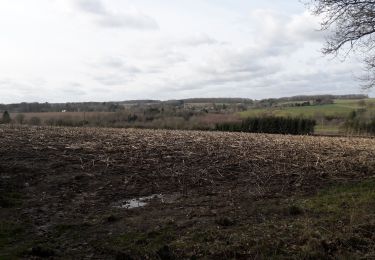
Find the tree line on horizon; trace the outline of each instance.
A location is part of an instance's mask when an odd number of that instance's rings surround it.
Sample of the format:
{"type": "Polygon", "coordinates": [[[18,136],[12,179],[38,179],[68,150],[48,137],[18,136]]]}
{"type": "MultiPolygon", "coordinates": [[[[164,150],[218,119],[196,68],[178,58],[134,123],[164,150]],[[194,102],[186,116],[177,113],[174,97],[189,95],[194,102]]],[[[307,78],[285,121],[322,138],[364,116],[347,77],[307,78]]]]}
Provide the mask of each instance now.
{"type": "Polygon", "coordinates": [[[350,99],[364,99],[368,98],[368,95],[356,94],[351,94],[349,95],[323,95],[299,96],[276,98],[271,98],[259,100],[254,100],[246,98],[195,98],[187,99],[162,101],[158,100],[134,100],[115,102],[100,102],[50,103],[46,102],[42,103],[35,102],[31,103],[26,102],[10,104],[0,104],[0,112],[7,111],[10,113],[49,112],[59,112],[63,111],[72,112],[114,112],[124,110],[126,106],[136,106],[140,107],[145,106],[173,106],[178,107],[187,104],[212,103],[213,104],[242,104],[249,107],[255,106],[256,107],[268,107],[281,102],[316,100],[350,99]]]}

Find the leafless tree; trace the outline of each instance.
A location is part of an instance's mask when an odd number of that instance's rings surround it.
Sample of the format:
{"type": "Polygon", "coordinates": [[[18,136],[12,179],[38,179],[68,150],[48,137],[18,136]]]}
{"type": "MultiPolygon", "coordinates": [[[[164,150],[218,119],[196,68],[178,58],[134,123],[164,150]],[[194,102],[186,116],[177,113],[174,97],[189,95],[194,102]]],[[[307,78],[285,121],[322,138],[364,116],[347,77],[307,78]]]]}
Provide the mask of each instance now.
{"type": "Polygon", "coordinates": [[[367,72],[363,80],[365,79],[364,88],[370,88],[375,86],[375,5],[375,1],[359,0],[308,0],[307,5],[315,15],[322,17],[321,29],[331,31],[330,35],[327,39],[326,44],[323,50],[323,54],[338,54],[342,52],[347,55],[354,51],[363,55],[363,59],[366,66],[367,72]]]}

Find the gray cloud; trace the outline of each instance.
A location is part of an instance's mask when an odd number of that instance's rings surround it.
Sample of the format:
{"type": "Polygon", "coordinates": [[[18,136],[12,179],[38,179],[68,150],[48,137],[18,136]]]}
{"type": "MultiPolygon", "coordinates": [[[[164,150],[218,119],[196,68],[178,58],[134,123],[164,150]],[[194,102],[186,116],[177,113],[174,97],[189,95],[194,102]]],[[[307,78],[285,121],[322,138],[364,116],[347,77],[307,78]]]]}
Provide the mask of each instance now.
{"type": "Polygon", "coordinates": [[[94,14],[101,15],[106,15],[107,13],[107,11],[105,7],[101,1],[99,0],[76,0],[75,3],[77,8],[82,11],[94,14]]]}
{"type": "Polygon", "coordinates": [[[98,62],[91,65],[98,71],[91,78],[93,80],[103,85],[108,86],[126,85],[128,83],[136,79],[137,75],[143,75],[154,72],[150,69],[143,67],[142,69],[134,65],[131,65],[122,58],[120,57],[105,57],[98,62]]]}
{"type": "Polygon", "coordinates": [[[278,56],[296,52],[296,50],[303,48],[305,44],[314,42],[317,43],[323,43],[327,32],[319,31],[320,25],[319,18],[307,12],[291,15],[286,15],[275,10],[263,9],[259,9],[257,10],[253,10],[250,15],[241,22],[242,29],[247,33],[256,36],[253,41],[256,46],[261,46],[261,51],[262,55],[278,56]],[[255,25],[253,27],[247,28],[249,24],[255,25]]]}
{"type": "MultiPolygon", "coordinates": [[[[311,73],[295,75],[283,75],[279,78],[275,78],[272,86],[277,87],[285,95],[295,95],[299,93],[308,94],[344,94],[353,93],[353,85],[356,85],[355,81],[351,75],[351,74],[346,71],[336,72],[314,71],[316,72],[311,73]]],[[[359,87],[356,93],[361,91],[359,87]]],[[[275,88],[271,88],[271,97],[272,95],[272,90],[275,88]]]]}
{"type": "Polygon", "coordinates": [[[115,68],[121,68],[125,66],[125,63],[121,58],[117,57],[108,57],[104,59],[96,66],[102,67],[115,68]]]}
{"type": "Polygon", "coordinates": [[[86,91],[82,90],[83,89],[69,88],[65,88],[61,90],[62,94],[66,95],[81,96],[82,96],[86,94],[86,91]]]}
{"type": "Polygon", "coordinates": [[[130,82],[131,82],[131,78],[126,76],[127,75],[115,74],[108,74],[104,76],[94,77],[93,79],[103,85],[108,86],[114,86],[123,85],[123,86],[130,82]]]}
{"type": "Polygon", "coordinates": [[[72,82],[65,84],[66,86],[58,90],[64,95],[82,96],[87,94],[87,93],[83,85],[77,82],[72,82]]]}
{"type": "Polygon", "coordinates": [[[101,61],[97,66],[97,67],[102,68],[106,68],[118,70],[120,72],[128,74],[136,74],[145,72],[141,69],[135,66],[130,65],[125,61],[119,57],[107,57],[101,61]]]}
{"type": "Polygon", "coordinates": [[[41,96],[48,95],[48,89],[44,86],[47,82],[40,78],[28,80],[30,81],[25,81],[12,78],[0,78],[0,103],[10,103],[25,102],[25,98],[29,101],[40,101],[41,96]]]}
{"type": "Polygon", "coordinates": [[[211,37],[206,34],[201,34],[199,35],[188,37],[184,39],[179,42],[182,46],[194,47],[202,45],[206,45],[225,44],[221,42],[220,42],[215,39],[211,37]]]}
{"type": "MultiPolygon", "coordinates": [[[[304,48],[305,43],[319,41],[323,40],[322,33],[315,30],[316,20],[310,15],[306,13],[289,17],[283,16],[276,12],[259,11],[255,13],[255,18],[260,25],[260,32],[256,32],[259,38],[250,46],[241,50],[228,49],[220,50],[211,56],[214,58],[208,60],[204,66],[195,67],[195,73],[194,77],[182,79],[178,82],[169,82],[163,91],[174,91],[195,92],[204,89],[211,89],[228,88],[233,87],[247,89],[250,93],[252,89],[264,89],[273,88],[272,97],[276,93],[281,92],[284,87],[281,82],[286,82],[291,85],[301,85],[306,84],[305,86],[313,85],[318,92],[321,84],[323,90],[327,87],[327,80],[331,78],[337,79],[334,75],[324,74],[317,72],[311,76],[303,72],[297,81],[293,81],[293,77],[285,73],[291,71],[286,65],[293,54],[298,50],[304,48]],[[321,82],[321,77],[325,77],[326,81],[321,82]],[[266,16],[266,21],[262,25],[264,16],[266,16]],[[320,85],[316,86],[315,82],[320,85]]],[[[301,68],[305,70],[310,66],[303,64],[301,68]]],[[[215,41],[207,40],[207,44],[215,44],[215,41]]],[[[297,94],[300,90],[294,87],[294,94],[297,94]]],[[[298,71],[294,71],[291,75],[298,75],[298,71]]],[[[201,44],[205,44],[204,37],[201,44]]],[[[197,41],[198,46],[201,41],[197,41]]]]}
{"type": "Polygon", "coordinates": [[[114,28],[128,28],[144,30],[155,30],[159,28],[159,27],[156,21],[152,18],[148,16],[139,14],[124,14],[120,15],[107,15],[102,17],[96,21],[97,24],[103,27],[114,28]]]}
{"type": "Polygon", "coordinates": [[[320,18],[314,16],[308,12],[304,12],[304,13],[297,15],[292,16],[286,25],[285,30],[288,38],[292,39],[299,42],[308,42],[306,41],[315,42],[324,42],[325,38],[329,32],[320,30],[320,18]]]}
{"type": "Polygon", "coordinates": [[[155,30],[159,29],[159,25],[153,18],[138,12],[134,13],[115,13],[106,8],[106,7],[101,0],[78,0],[74,2],[76,7],[80,11],[94,15],[94,20],[96,24],[102,27],[111,28],[124,28],[142,30],[155,30]]]}
{"type": "MultiPolygon", "coordinates": [[[[317,20],[306,12],[298,15],[284,16],[275,11],[271,12],[263,11],[254,13],[258,26],[251,34],[256,36],[248,42],[247,47],[237,47],[230,44],[221,42],[204,33],[186,37],[179,40],[168,40],[158,43],[157,48],[148,49],[144,57],[137,57],[139,62],[135,65],[130,64],[120,57],[113,57],[105,59],[102,64],[108,71],[99,71],[92,79],[104,86],[118,86],[134,88],[135,94],[137,89],[147,89],[147,94],[159,99],[162,92],[164,97],[169,95],[176,99],[180,95],[193,97],[208,93],[206,96],[231,95],[232,91],[252,98],[284,96],[305,93],[325,93],[330,89],[336,93],[353,92],[355,82],[349,72],[352,68],[343,68],[344,74],[332,70],[332,63],[329,72],[324,73],[318,69],[326,62],[320,62],[312,66],[310,57],[311,53],[311,43],[315,44],[323,41],[325,35],[316,30],[317,20]],[[202,55],[202,59],[189,59],[192,57],[202,55]],[[302,50],[308,51],[307,55],[303,54],[302,50]],[[205,48],[194,48],[201,46],[205,48]],[[152,67],[157,69],[152,71],[152,67]]],[[[247,21],[247,25],[252,23],[247,21]]]]}
{"type": "Polygon", "coordinates": [[[258,98],[266,98],[304,94],[338,94],[357,93],[361,90],[354,91],[353,85],[355,85],[355,81],[352,76],[347,70],[335,71],[323,71],[319,70],[312,72],[304,72],[288,73],[277,67],[275,67],[270,70],[262,69],[256,72],[236,74],[228,74],[200,80],[181,82],[177,85],[170,82],[169,86],[162,89],[168,93],[175,93],[171,96],[179,95],[214,97],[221,96],[258,98]]]}
{"type": "Polygon", "coordinates": [[[168,71],[171,68],[176,65],[185,63],[187,61],[184,54],[168,49],[159,49],[150,56],[149,55],[147,61],[141,56],[136,58],[137,62],[133,63],[126,58],[120,55],[115,57],[111,56],[104,57],[95,62],[91,63],[90,66],[95,69],[95,73],[91,73],[91,79],[105,86],[124,86],[130,82],[134,82],[147,76],[152,76],[157,77],[168,71]]]}
{"type": "Polygon", "coordinates": [[[226,55],[224,59],[211,64],[205,67],[202,67],[196,71],[196,75],[193,79],[189,78],[182,79],[177,82],[169,82],[166,87],[163,88],[163,91],[189,91],[196,90],[217,88],[221,86],[236,86],[242,83],[246,83],[262,82],[276,74],[282,69],[278,63],[269,63],[258,60],[248,60],[237,53],[232,56],[226,55]]]}
{"type": "Polygon", "coordinates": [[[136,66],[129,65],[125,60],[119,57],[106,57],[96,63],[92,64],[92,67],[96,69],[97,71],[94,76],[91,76],[92,80],[93,80],[105,86],[110,86],[125,85],[130,82],[136,78],[138,74],[145,74],[146,72],[136,66]]]}

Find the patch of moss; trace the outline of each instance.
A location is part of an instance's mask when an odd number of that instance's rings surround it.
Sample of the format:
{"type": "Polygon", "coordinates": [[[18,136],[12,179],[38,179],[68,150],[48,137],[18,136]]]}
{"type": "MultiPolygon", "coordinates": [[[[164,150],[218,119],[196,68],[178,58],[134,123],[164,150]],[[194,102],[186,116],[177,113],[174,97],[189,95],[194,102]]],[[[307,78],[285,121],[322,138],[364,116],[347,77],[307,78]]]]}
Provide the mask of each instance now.
{"type": "Polygon", "coordinates": [[[313,232],[317,232],[324,235],[320,236],[313,247],[310,239],[303,248],[307,254],[313,252],[323,252],[326,256],[345,257],[352,259],[364,257],[369,253],[374,254],[375,236],[371,230],[375,230],[375,223],[373,219],[375,212],[375,180],[366,180],[360,182],[343,184],[331,187],[321,191],[317,195],[307,199],[299,200],[299,205],[309,213],[298,221],[305,225],[305,229],[313,232]]]}
{"type": "Polygon", "coordinates": [[[325,216],[329,215],[334,220],[345,218],[349,219],[349,221],[360,220],[372,213],[375,213],[375,181],[373,180],[361,181],[363,182],[344,184],[326,189],[318,193],[318,195],[303,201],[301,203],[305,208],[311,211],[325,216]]]}
{"type": "Polygon", "coordinates": [[[375,222],[372,218],[375,212],[375,181],[369,180],[360,182],[340,185],[330,187],[309,198],[300,198],[296,197],[278,201],[271,200],[257,204],[255,214],[261,214],[261,221],[250,221],[246,224],[242,223],[238,226],[234,226],[223,229],[208,228],[190,230],[171,243],[172,247],[180,252],[191,252],[191,256],[203,257],[212,256],[219,258],[235,258],[240,255],[244,258],[285,259],[355,259],[375,254],[375,226],[375,222]]]}

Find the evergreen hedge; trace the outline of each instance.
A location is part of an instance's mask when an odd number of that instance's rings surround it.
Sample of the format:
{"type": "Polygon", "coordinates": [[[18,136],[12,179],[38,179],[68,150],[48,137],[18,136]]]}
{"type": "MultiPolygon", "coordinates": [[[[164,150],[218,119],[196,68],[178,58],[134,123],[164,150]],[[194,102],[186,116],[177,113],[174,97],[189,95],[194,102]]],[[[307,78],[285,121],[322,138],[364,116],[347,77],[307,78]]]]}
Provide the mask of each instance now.
{"type": "Polygon", "coordinates": [[[366,134],[375,135],[375,119],[372,119],[372,120],[368,122],[364,122],[358,119],[351,119],[347,120],[344,126],[346,128],[347,132],[352,132],[350,131],[360,134],[366,134]]]}
{"type": "Polygon", "coordinates": [[[219,131],[241,132],[262,133],[281,134],[304,135],[313,134],[316,121],[311,119],[297,118],[271,117],[251,117],[253,118],[248,118],[238,123],[227,123],[217,124],[215,128],[219,131]]]}

